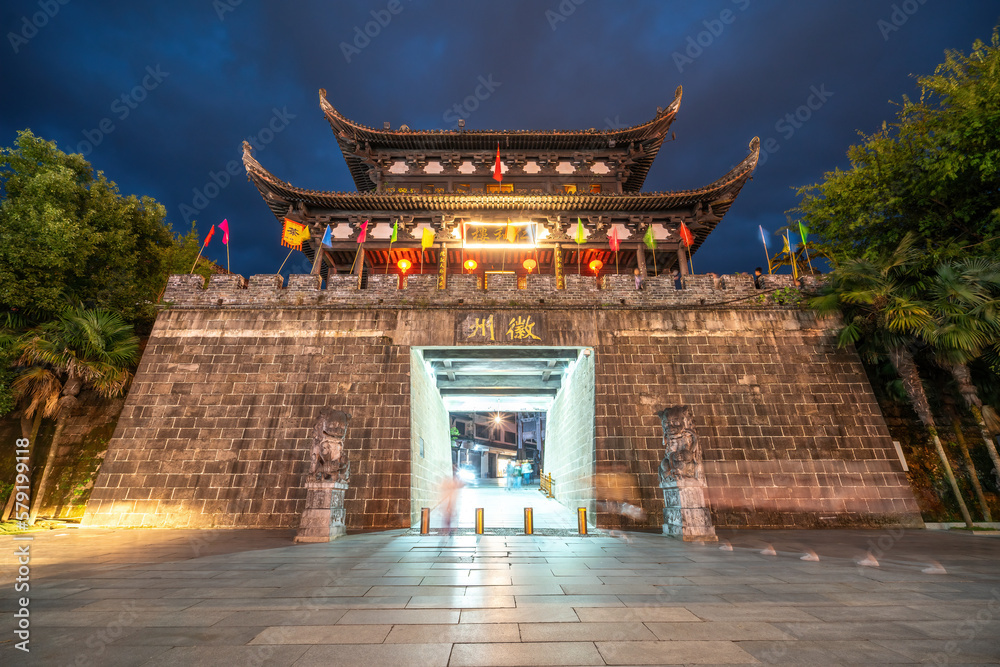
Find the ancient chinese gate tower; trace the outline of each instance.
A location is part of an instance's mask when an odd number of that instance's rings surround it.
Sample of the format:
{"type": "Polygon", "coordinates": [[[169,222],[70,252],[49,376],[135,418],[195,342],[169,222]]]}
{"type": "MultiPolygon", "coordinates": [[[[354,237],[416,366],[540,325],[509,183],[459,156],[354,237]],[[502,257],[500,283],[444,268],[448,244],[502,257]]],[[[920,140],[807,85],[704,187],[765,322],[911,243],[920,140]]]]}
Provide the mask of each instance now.
{"type": "Polygon", "coordinates": [[[311,275],[218,276],[205,288],[200,276],[173,276],[83,521],[92,525],[297,527],[302,510],[313,427],[324,408],[352,414],[344,446],[352,467],[345,503],[349,530],[407,527],[433,499],[438,479],[451,469],[448,410],[488,403],[507,410],[545,410],[549,416],[544,468],[557,479],[557,498],[569,507],[588,506],[600,525],[609,519],[596,511],[599,471],[623,471],[637,480],[646,527],[658,529],[665,509],[658,473],[666,442],[658,413],[670,406],[686,406],[699,445],[706,501],[715,527],[921,524],[919,513],[860,364],[853,351],[837,350],[830,325],[801,310],[775,305],[744,276],[688,276],[688,259],[723,219],[757,164],[759,142],[733,170],[701,189],[673,192],[639,192],[680,106],[681,91],[647,123],[620,130],[548,131],[419,131],[361,126],[339,114],[320,91],[320,101],[359,191],[347,193],[303,190],[266,172],[244,145],[246,171],[278,221],[274,232],[313,261],[311,275]],[[634,268],[647,278],[645,290],[635,290],[634,268]],[[680,291],[669,273],[682,275],[680,291]]]}

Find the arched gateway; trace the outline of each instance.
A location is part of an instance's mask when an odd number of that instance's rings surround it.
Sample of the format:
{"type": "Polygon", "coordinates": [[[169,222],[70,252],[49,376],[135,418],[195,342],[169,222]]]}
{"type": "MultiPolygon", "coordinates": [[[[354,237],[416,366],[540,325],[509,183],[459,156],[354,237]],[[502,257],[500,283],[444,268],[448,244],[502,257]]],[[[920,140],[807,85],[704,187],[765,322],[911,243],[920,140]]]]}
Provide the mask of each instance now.
{"type": "Polygon", "coordinates": [[[688,259],[722,220],[756,165],[760,143],[754,138],[749,156],[715,183],[692,191],[644,193],[639,190],[681,103],[680,91],[650,122],[619,130],[553,131],[419,131],[368,128],[342,117],[320,94],[320,101],[359,190],[353,193],[304,191],[274,177],[244,148],[247,173],[280,223],[285,244],[301,249],[313,263],[313,274],[290,276],[215,276],[205,290],[200,276],[173,276],[84,517],[85,525],[297,527],[303,511],[314,428],[323,409],[343,410],[352,416],[343,449],[351,467],[345,501],[347,530],[407,528],[433,496],[436,481],[451,468],[446,401],[455,396],[490,401],[535,397],[548,415],[548,433],[563,444],[546,453],[545,469],[558,472],[564,502],[597,509],[598,526],[609,520],[594,503],[603,471],[625,469],[635,481],[648,528],[684,514],[684,507],[664,507],[664,497],[686,497],[683,489],[661,493],[665,409],[680,406],[701,455],[698,496],[715,527],[775,527],[921,525],[919,513],[862,368],[853,351],[836,349],[830,323],[759,298],[784,283],[775,276],[759,291],[748,276],[690,276],[688,259]]]}

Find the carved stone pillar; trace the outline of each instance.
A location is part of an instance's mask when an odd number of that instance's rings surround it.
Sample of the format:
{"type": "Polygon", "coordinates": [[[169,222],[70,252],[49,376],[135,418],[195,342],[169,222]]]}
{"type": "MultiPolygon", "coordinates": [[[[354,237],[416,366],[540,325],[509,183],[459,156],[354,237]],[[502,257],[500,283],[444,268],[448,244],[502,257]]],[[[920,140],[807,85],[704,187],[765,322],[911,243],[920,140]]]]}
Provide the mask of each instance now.
{"type": "Polygon", "coordinates": [[[298,530],[294,540],[295,543],[305,543],[328,542],[346,534],[346,512],[344,506],[344,496],[348,485],[344,482],[324,480],[306,482],[305,487],[307,491],[306,506],[302,513],[298,530]]]}
{"type": "Polygon", "coordinates": [[[306,493],[306,506],[301,515],[299,528],[294,541],[298,543],[328,542],[346,534],[346,515],[344,500],[350,474],[350,464],[344,449],[344,441],[350,415],[342,410],[323,409],[314,430],[310,467],[305,484],[306,493]]]}
{"type": "Polygon", "coordinates": [[[658,413],[661,421],[666,452],[659,469],[660,485],[664,498],[664,513],[663,534],[680,537],[686,541],[717,541],[705,492],[706,487],[701,454],[695,431],[690,407],[686,405],[669,406],[658,413]]]}

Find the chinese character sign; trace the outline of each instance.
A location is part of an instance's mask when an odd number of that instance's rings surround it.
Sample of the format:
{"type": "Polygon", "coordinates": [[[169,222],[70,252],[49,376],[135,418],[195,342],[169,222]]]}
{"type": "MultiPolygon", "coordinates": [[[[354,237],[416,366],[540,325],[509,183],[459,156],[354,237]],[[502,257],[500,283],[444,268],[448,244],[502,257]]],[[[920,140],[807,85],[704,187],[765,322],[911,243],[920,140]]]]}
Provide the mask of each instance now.
{"type": "Polygon", "coordinates": [[[503,311],[505,312],[470,313],[459,318],[457,322],[457,342],[467,344],[531,344],[544,342],[544,316],[536,312],[503,311]]]}
{"type": "Polygon", "coordinates": [[[463,223],[464,227],[463,232],[464,246],[468,248],[485,247],[534,247],[534,242],[537,237],[534,222],[516,223],[496,222],[498,223],[463,223]]]}

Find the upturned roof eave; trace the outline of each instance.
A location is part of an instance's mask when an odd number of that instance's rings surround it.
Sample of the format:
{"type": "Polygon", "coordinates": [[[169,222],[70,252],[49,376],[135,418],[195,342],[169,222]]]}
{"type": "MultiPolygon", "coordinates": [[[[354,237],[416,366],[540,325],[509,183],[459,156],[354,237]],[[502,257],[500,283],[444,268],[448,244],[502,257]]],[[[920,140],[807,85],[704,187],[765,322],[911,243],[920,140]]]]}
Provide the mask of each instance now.
{"type": "MultiPolygon", "coordinates": [[[[567,212],[581,213],[592,212],[651,212],[681,208],[703,203],[710,205],[716,213],[725,213],[755,169],[759,155],[759,140],[756,136],[750,143],[750,153],[736,166],[719,179],[704,187],[690,190],[614,195],[602,194],[548,195],[488,194],[385,194],[366,192],[340,192],[309,190],[296,187],[279,179],[262,167],[253,155],[249,143],[244,143],[243,159],[249,178],[257,188],[277,219],[282,219],[296,203],[308,207],[359,213],[372,212],[510,211],[567,212]]],[[[719,221],[703,223],[696,233],[692,252],[698,248],[719,221]]]]}
{"type": "Polygon", "coordinates": [[[499,145],[502,152],[525,150],[572,150],[584,151],[608,149],[612,141],[623,147],[639,142],[643,144],[644,154],[636,160],[629,178],[623,185],[628,191],[639,191],[678,111],[682,97],[682,87],[678,85],[672,102],[664,109],[658,109],[657,114],[647,122],[620,129],[556,130],[388,130],[369,127],[353,121],[342,114],[327,101],[325,88],[319,91],[320,105],[338,142],[348,167],[359,191],[370,191],[376,187],[368,175],[368,166],[356,152],[359,145],[366,144],[373,150],[478,151],[493,151],[499,145]]]}

